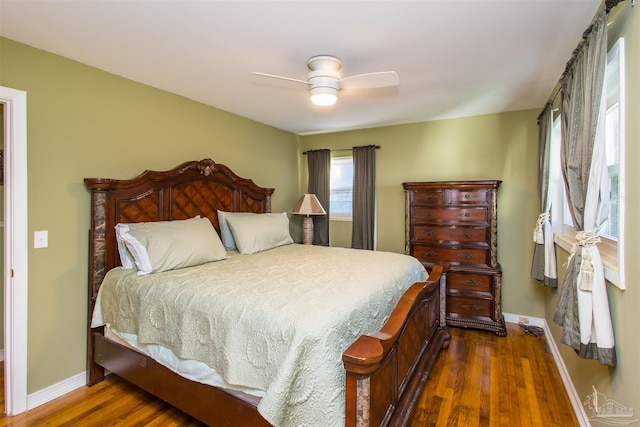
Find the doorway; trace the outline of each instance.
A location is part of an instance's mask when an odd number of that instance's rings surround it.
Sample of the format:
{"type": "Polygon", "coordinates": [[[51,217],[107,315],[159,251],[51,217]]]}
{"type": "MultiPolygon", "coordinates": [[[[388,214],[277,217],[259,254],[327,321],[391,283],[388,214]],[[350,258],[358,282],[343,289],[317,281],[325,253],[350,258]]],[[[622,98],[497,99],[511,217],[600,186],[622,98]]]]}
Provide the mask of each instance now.
{"type": "Polygon", "coordinates": [[[4,383],[5,397],[5,414],[16,415],[25,411],[27,404],[27,284],[28,233],[27,222],[27,128],[26,92],[10,88],[0,86],[0,103],[2,104],[4,153],[4,331],[5,379],[4,383]]]}

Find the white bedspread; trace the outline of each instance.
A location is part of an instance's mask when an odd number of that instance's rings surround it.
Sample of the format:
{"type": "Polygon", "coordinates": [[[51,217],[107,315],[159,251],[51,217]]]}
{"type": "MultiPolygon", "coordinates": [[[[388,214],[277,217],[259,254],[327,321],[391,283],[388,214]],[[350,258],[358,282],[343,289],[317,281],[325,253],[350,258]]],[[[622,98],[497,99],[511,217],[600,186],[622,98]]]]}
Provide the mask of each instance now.
{"type": "Polygon", "coordinates": [[[375,333],[383,325],[402,294],[410,285],[426,278],[426,271],[416,259],[400,254],[293,244],[251,255],[232,254],[228,259],[199,266],[138,277],[134,271],[117,268],[107,273],[99,294],[100,309],[96,310],[93,324],[103,322],[124,333],[136,334],[139,342],[167,346],[180,358],[199,360],[214,368],[230,384],[265,391],[257,410],[274,426],[344,426],[344,393],[345,375],[341,357],[344,350],[360,335],[375,333]]]}

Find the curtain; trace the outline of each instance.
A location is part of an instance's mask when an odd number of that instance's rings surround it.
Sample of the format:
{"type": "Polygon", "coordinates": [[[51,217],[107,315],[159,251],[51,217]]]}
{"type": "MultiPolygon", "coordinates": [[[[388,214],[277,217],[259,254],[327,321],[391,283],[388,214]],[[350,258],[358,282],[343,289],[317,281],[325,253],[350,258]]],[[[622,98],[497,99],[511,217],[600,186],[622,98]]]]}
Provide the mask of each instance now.
{"type": "Polygon", "coordinates": [[[531,276],[546,286],[557,287],[557,273],[555,247],[553,240],[553,234],[550,219],[551,202],[552,198],[550,192],[550,155],[553,120],[553,107],[548,103],[540,117],[539,124],[539,158],[538,189],[541,212],[534,230],[534,238],[535,246],[531,272],[531,276]]]}
{"type": "Polygon", "coordinates": [[[352,219],[352,248],[361,249],[374,250],[375,242],[375,174],[376,165],[375,158],[376,146],[364,146],[362,147],[353,147],[353,164],[354,170],[353,174],[352,219]]]}
{"type": "Polygon", "coordinates": [[[327,213],[326,215],[313,215],[314,226],[313,239],[313,245],[329,246],[330,242],[329,235],[330,196],[330,175],[331,163],[330,150],[326,149],[320,150],[307,151],[309,177],[308,186],[308,193],[315,194],[321,204],[327,213]]]}
{"type": "Polygon", "coordinates": [[[594,23],[586,33],[584,43],[576,54],[573,62],[568,65],[562,80],[562,148],[561,157],[562,171],[574,225],[578,231],[568,262],[567,274],[564,281],[554,319],[562,328],[561,342],[573,348],[581,358],[596,359],[602,364],[615,366],[616,360],[613,332],[603,267],[597,245],[599,228],[607,218],[609,196],[607,179],[601,179],[606,172],[604,138],[604,116],[606,104],[602,98],[604,91],[604,75],[607,51],[606,9],[601,5],[594,23]]]}

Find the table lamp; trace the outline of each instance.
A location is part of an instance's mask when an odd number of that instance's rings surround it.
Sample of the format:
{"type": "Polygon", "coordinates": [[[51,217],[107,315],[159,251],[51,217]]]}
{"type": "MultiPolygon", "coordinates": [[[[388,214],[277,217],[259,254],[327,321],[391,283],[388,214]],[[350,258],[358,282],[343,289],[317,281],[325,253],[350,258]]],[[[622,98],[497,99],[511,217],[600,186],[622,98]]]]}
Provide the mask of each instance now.
{"type": "Polygon", "coordinates": [[[293,214],[306,215],[303,222],[303,244],[309,245],[313,243],[313,222],[310,215],[325,215],[326,212],[315,195],[316,194],[303,194],[297,202],[291,212],[293,214]]]}

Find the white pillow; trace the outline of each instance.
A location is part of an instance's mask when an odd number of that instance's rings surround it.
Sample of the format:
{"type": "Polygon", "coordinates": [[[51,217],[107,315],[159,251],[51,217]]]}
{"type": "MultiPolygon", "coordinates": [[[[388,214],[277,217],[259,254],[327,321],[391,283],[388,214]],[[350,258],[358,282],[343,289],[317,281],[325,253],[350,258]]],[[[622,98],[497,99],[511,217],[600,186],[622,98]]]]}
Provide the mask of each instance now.
{"type": "Polygon", "coordinates": [[[117,245],[122,267],[124,269],[134,269],[135,267],[134,261],[131,254],[127,248],[124,240],[122,236],[124,233],[128,232],[129,228],[128,224],[122,224],[120,223],[115,226],[115,230],[117,245]]]}
{"type": "Polygon", "coordinates": [[[121,235],[138,271],[138,275],[142,275],[197,265],[226,258],[226,251],[219,237],[208,218],[195,218],[182,220],[124,224],[121,235]]]}
{"type": "Polygon", "coordinates": [[[276,214],[258,214],[239,216],[231,216],[226,219],[231,229],[238,251],[242,254],[250,254],[260,252],[280,246],[293,243],[289,230],[289,220],[285,212],[276,214]]]}
{"type": "Polygon", "coordinates": [[[259,214],[248,212],[230,212],[222,211],[218,210],[217,212],[221,238],[225,249],[230,250],[237,250],[237,249],[233,234],[231,230],[227,221],[227,218],[233,217],[253,215],[257,215],[259,214]]]}

